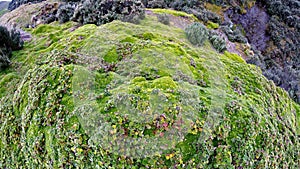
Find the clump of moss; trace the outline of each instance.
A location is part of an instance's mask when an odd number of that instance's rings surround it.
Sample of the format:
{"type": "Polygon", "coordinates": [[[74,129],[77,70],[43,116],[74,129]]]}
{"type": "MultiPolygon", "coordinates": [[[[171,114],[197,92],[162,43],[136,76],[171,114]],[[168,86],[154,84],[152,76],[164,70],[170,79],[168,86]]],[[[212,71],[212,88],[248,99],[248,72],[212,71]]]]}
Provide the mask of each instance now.
{"type": "Polygon", "coordinates": [[[215,22],[208,21],[207,24],[207,28],[212,29],[218,29],[219,28],[219,24],[217,23],[213,23],[215,22]]]}
{"type": "Polygon", "coordinates": [[[241,63],[245,63],[245,59],[244,61],[238,54],[227,52],[229,51],[225,51],[224,54],[225,56],[233,60],[241,63]]]}

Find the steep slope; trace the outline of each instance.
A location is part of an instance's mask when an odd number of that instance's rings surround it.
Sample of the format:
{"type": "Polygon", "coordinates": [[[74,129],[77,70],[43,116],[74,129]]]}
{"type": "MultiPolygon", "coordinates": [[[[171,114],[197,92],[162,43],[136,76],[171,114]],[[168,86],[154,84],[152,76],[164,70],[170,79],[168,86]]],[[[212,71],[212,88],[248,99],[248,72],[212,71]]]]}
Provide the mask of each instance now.
{"type": "Polygon", "coordinates": [[[14,53],[12,67],[0,73],[0,168],[76,168],[185,168],[189,167],[202,168],[274,168],[297,168],[299,163],[299,106],[291,100],[286,92],[266,79],[257,67],[247,64],[238,55],[227,52],[223,54],[217,53],[208,42],[202,47],[192,46],[186,38],[184,31],[176,27],[164,25],[158,22],[156,17],[147,15],[145,19],[138,25],[116,21],[98,27],[94,25],[85,25],[80,27],[74,23],[41,25],[34,29],[27,29],[33,36],[32,41],[26,43],[23,50],[14,53]]]}

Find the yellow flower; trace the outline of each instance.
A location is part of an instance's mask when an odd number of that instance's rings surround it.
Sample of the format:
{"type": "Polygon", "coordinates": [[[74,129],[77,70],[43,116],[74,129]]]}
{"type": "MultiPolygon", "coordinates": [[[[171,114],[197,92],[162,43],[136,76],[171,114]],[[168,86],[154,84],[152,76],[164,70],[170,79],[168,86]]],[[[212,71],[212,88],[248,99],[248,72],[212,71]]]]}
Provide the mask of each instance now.
{"type": "Polygon", "coordinates": [[[168,155],[166,155],[166,159],[169,160],[170,158],[170,156],[168,155]]]}

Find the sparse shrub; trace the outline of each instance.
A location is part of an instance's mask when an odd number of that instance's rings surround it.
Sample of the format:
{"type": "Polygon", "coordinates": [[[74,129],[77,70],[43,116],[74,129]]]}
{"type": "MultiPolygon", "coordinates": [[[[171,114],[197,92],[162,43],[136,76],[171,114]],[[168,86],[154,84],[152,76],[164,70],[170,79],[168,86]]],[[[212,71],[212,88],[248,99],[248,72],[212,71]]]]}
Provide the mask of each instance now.
{"type": "Polygon", "coordinates": [[[198,18],[198,19],[203,21],[204,22],[212,21],[212,22],[220,24],[221,22],[221,18],[216,14],[208,10],[201,6],[197,7],[199,8],[190,8],[186,7],[181,10],[187,13],[192,14],[198,18]]]}
{"type": "Polygon", "coordinates": [[[168,15],[166,14],[158,14],[157,17],[159,22],[164,23],[162,24],[169,25],[170,24],[170,20],[168,15]]]}
{"type": "Polygon", "coordinates": [[[75,9],[77,5],[77,3],[70,2],[65,4],[64,4],[60,6],[58,10],[56,15],[57,19],[60,23],[64,23],[70,21],[74,14],[75,9]]]}
{"type": "Polygon", "coordinates": [[[177,0],[171,4],[171,8],[173,8],[176,10],[187,12],[187,13],[195,15],[198,19],[203,21],[205,22],[210,21],[221,24],[221,19],[217,14],[205,9],[203,1],[195,0],[187,1],[189,0],[177,0]]]}
{"type": "Polygon", "coordinates": [[[235,6],[233,7],[237,6],[246,7],[251,3],[251,1],[253,2],[254,0],[206,0],[206,1],[216,5],[223,6],[229,5],[231,6],[235,6]]]}
{"type": "Polygon", "coordinates": [[[9,58],[11,57],[11,52],[14,50],[18,50],[22,48],[23,44],[23,42],[20,37],[20,33],[14,29],[13,28],[10,32],[6,27],[0,26],[0,69],[4,68],[8,66],[10,62],[9,58]]]}
{"type": "Polygon", "coordinates": [[[177,10],[181,10],[188,7],[189,8],[194,8],[199,6],[204,2],[202,2],[198,0],[167,0],[165,1],[171,5],[168,5],[172,8],[176,9],[177,10]]]}
{"type": "Polygon", "coordinates": [[[226,26],[221,26],[222,31],[227,35],[228,39],[232,42],[247,43],[248,40],[247,39],[242,33],[239,29],[238,27],[231,27],[228,25],[224,25],[226,26]]]}
{"type": "Polygon", "coordinates": [[[226,50],[226,43],[225,39],[215,34],[211,34],[209,38],[210,41],[214,48],[219,52],[224,52],[222,51],[226,50]]]}
{"type": "Polygon", "coordinates": [[[142,3],[148,8],[165,8],[169,7],[170,3],[169,3],[165,0],[142,0],[142,3]]]}
{"type": "Polygon", "coordinates": [[[204,25],[198,22],[196,22],[188,26],[185,30],[186,35],[189,41],[194,45],[202,46],[204,42],[204,41],[208,39],[208,31],[204,25]]]}
{"type": "MultiPolygon", "coordinates": [[[[247,58],[247,62],[259,66],[264,74],[268,79],[273,80],[276,85],[285,89],[295,101],[300,102],[300,86],[294,84],[300,84],[300,73],[299,65],[300,61],[299,57],[300,51],[299,52],[300,39],[299,41],[300,33],[300,2],[297,0],[256,0],[256,8],[248,10],[247,15],[240,15],[241,8],[237,7],[232,7],[232,14],[229,9],[230,17],[234,23],[243,27],[243,30],[230,23],[221,27],[222,31],[225,32],[229,40],[235,42],[246,42],[243,36],[244,35],[248,38],[248,42],[252,45],[252,50],[258,50],[261,54],[254,53],[254,56],[247,58]]],[[[248,4],[246,3],[251,0],[245,0],[245,3],[241,3],[243,0],[235,0],[237,5],[243,7],[243,4],[248,4]]],[[[224,4],[228,5],[235,6],[228,1],[224,4]]],[[[216,4],[214,0],[209,1],[216,4]]]]}
{"type": "Polygon", "coordinates": [[[83,24],[94,24],[99,25],[103,24],[108,23],[114,20],[122,20],[122,21],[135,23],[139,22],[139,20],[144,18],[144,6],[141,1],[137,0],[126,0],[128,1],[120,0],[98,0],[84,1],[82,0],[75,10],[73,20],[79,22],[83,24]]]}
{"type": "Polygon", "coordinates": [[[271,0],[263,0],[265,1],[260,0],[261,3],[266,6],[266,8],[267,12],[271,15],[277,15],[280,19],[282,21],[289,25],[291,27],[297,27],[297,24],[299,20],[300,13],[299,11],[300,3],[299,1],[291,0],[275,0],[277,1],[271,0]]]}
{"type": "Polygon", "coordinates": [[[38,14],[32,16],[31,21],[31,27],[35,27],[40,24],[48,24],[57,20],[56,15],[59,7],[59,3],[55,2],[53,3],[46,3],[41,6],[41,8],[38,14]]]}
{"type": "Polygon", "coordinates": [[[23,42],[20,37],[20,33],[17,30],[13,29],[10,31],[5,27],[4,26],[0,26],[0,45],[1,47],[5,47],[9,48],[13,50],[18,50],[22,48],[23,44],[23,42]]]}
{"type": "Polygon", "coordinates": [[[202,4],[204,3],[198,0],[142,0],[142,1],[147,8],[172,8],[176,10],[182,10],[182,9],[187,7],[192,8],[198,7],[201,3],[202,4]]]}

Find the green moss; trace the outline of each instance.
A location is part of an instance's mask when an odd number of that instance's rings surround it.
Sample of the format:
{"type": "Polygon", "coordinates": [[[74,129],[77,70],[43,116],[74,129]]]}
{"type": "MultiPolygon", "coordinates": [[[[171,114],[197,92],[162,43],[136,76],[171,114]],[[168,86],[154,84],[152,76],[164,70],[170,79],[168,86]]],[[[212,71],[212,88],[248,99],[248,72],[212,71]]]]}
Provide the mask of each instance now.
{"type": "Polygon", "coordinates": [[[9,73],[1,76],[0,74],[0,98],[6,95],[7,94],[6,92],[8,89],[14,87],[10,85],[12,85],[17,82],[15,81],[18,80],[19,76],[15,73],[9,73]]]}
{"type": "Polygon", "coordinates": [[[41,34],[48,33],[52,33],[57,31],[57,28],[55,26],[47,24],[42,24],[38,26],[32,33],[36,35],[41,34]]]}
{"type": "Polygon", "coordinates": [[[166,89],[175,89],[177,86],[175,82],[174,82],[172,78],[165,76],[167,77],[164,77],[157,79],[153,81],[153,86],[152,86],[153,88],[166,89]]]}
{"type": "Polygon", "coordinates": [[[234,61],[242,63],[245,63],[245,61],[242,57],[237,54],[228,52],[229,51],[225,51],[224,54],[226,57],[232,59],[234,61]]]}
{"type": "Polygon", "coordinates": [[[155,36],[151,33],[147,32],[142,35],[145,40],[152,40],[154,37],[155,36]]]}
{"type": "Polygon", "coordinates": [[[120,42],[125,43],[123,42],[135,43],[136,41],[137,40],[133,37],[129,36],[130,37],[127,37],[120,41],[120,42]]]}
{"type": "Polygon", "coordinates": [[[132,81],[132,83],[135,83],[142,82],[146,81],[146,78],[144,77],[135,77],[132,81]]]}
{"type": "Polygon", "coordinates": [[[19,76],[15,73],[9,73],[7,74],[2,77],[1,78],[0,82],[0,86],[4,86],[7,82],[14,80],[13,79],[18,77],[19,76]]]}
{"type": "Polygon", "coordinates": [[[106,55],[103,57],[104,61],[108,62],[109,63],[114,63],[118,61],[119,60],[119,56],[117,52],[116,47],[113,47],[112,49],[108,51],[106,55]]]}
{"type": "Polygon", "coordinates": [[[208,27],[206,28],[213,29],[218,29],[219,28],[219,24],[217,23],[213,23],[215,22],[208,21],[206,25],[208,27]]]}

